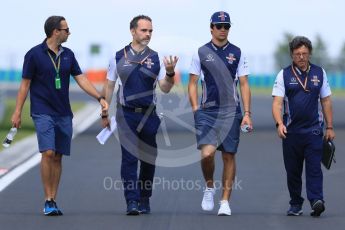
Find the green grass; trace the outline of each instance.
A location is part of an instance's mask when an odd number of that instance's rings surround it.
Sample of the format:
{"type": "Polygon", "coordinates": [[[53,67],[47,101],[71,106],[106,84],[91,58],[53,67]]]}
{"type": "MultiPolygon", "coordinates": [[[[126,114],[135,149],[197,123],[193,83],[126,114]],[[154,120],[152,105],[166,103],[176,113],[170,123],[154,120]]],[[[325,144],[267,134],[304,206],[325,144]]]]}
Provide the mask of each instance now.
{"type": "MultiPolygon", "coordinates": [[[[18,131],[15,138],[14,143],[26,137],[35,133],[35,130],[34,125],[30,116],[30,104],[28,100],[24,105],[23,109],[22,114],[21,128],[18,131]]],[[[15,99],[11,99],[6,101],[6,104],[5,113],[2,121],[0,121],[0,140],[1,142],[0,149],[1,152],[4,148],[2,145],[2,142],[10,129],[12,125],[11,122],[11,117],[13,112],[15,108],[15,99]]],[[[81,102],[73,102],[72,104],[71,102],[72,110],[75,112],[81,109],[85,104],[81,102]]]]}

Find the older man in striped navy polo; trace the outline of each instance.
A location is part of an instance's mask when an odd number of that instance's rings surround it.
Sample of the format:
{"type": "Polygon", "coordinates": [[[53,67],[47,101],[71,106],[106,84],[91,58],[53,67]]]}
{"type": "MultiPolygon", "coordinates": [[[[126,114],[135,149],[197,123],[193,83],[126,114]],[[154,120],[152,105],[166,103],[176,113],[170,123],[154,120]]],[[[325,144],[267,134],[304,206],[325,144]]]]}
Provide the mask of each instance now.
{"type": "Polygon", "coordinates": [[[303,213],[302,206],[304,200],[301,195],[303,163],[305,160],[306,172],[306,184],[307,196],[312,208],[311,215],[315,217],[319,216],[325,209],[323,197],[323,177],[321,167],[321,161],[323,149],[324,117],[326,124],[324,139],[333,140],[335,136],[333,129],[331,91],[328,82],[326,73],[324,69],[309,62],[312,51],[312,44],[308,38],[301,36],[296,36],[290,43],[290,54],[292,58],[292,64],[280,71],[277,77],[274,85],[272,94],[273,98],[272,112],[276,124],[278,136],[283,139],[283,152],[285,168],[287,173],[287,182],[290,195],[290,207],[286,214],[290,216],[298,216],[303,213]],[[284,102],[284,112],[283,118],[281,115],[284,102]],[[322,108],[321,112],[320,103],[322,108]]]}

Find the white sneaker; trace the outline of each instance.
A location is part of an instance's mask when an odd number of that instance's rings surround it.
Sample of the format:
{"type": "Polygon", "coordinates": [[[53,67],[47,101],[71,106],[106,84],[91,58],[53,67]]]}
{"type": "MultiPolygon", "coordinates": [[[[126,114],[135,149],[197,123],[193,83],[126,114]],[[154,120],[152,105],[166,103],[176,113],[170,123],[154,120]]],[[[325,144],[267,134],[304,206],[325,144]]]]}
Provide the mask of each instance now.
{"type": "Polygon", "coordinates": [[[231,210],[229,204],[230,203],[226,200],[221,200],[220,203],[220,207],[218,212],[218,216],[230,216],[231,214],[231,210]]]}
{"type": "Polygon", "coordinates": [[[215,194],[215,190],[214,188],[210,188],[206,187],[206,189],[204,191],[203,199],[201,205],[202,209],[205,211],[212,211],[214,207],[214,201],[213,197],[215,194]]]}

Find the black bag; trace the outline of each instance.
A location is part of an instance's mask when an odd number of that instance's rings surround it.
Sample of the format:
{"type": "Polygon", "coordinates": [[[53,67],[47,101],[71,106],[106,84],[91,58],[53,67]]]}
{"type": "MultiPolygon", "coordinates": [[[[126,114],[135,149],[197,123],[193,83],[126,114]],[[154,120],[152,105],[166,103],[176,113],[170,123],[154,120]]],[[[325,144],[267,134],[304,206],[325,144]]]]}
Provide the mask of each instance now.
{"type": "Polygon", "coordinates": [[[335,164],[336,162],[334,155],[335,151],[335,147],[334,143],[330,140],[324,140],[323,143],[323,148],[322,163],[325,167],[326,169],[330,169],[332,162],[333,160],[335,164]]]}

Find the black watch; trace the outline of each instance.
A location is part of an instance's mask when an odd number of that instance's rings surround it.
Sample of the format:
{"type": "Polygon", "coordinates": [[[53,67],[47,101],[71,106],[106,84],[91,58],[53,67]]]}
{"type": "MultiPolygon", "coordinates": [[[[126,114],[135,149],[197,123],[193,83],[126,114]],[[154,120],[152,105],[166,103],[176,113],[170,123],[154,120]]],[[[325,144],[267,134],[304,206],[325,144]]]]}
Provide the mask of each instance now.
{"type": "Polygon", "coordinates": [[[98,102],[100,102],[103,98],[105,101],[105,97],[103,96],[101,96],[97,98],[98,102]]]}
{"type": "Polygon", "coordinates": [[[175,76],[175,72],[174,71],[170,73],[166,72],[166,74],[169,78],[170,76],[170,78],[175,76]]]}

